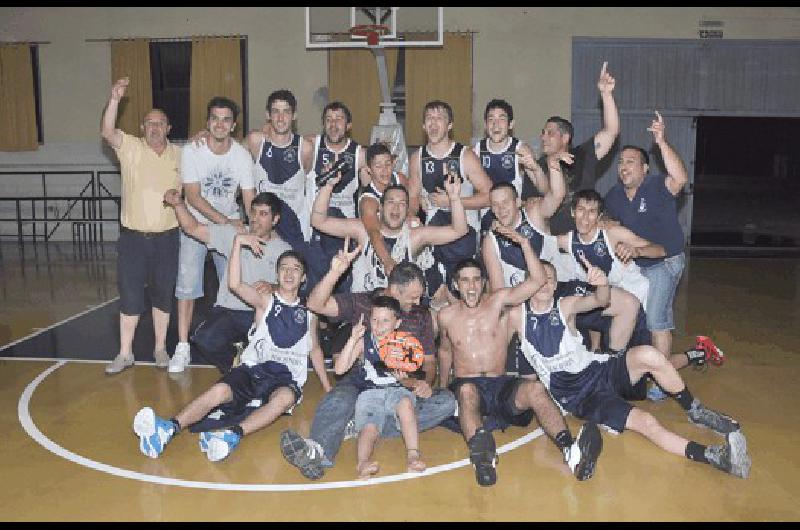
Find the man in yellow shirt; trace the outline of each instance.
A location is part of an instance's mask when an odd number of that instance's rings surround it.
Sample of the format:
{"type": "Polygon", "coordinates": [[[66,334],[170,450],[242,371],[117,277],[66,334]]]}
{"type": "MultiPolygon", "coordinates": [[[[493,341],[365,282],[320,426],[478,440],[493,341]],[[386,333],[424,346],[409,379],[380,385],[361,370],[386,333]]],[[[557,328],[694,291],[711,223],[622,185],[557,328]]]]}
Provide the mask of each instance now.
{"type": "Polygon", "coordinates": [[[135,137],[115,128],[119,104],[130,82],[128,77],[115,81],[103,118],[101,135],[114,150],[120,162],[121,180],[121,224],[118,242],[117,280],[120,297],[120,349],[118,354],[106,368],[106,374],[115,374],[133,365],[132,341],[141,313],[145,310],[144,291],[147,285],[151,302],[155,336],[154,358],[156,366],[167,367],[169,360],[165,343],[177,274],[179,239],[178,223],[173,209],[163,205],[163,195],[170,188],[180,189],[180,148],[170,143],[167,138],[170,128],[168,117],[162,110],[154,109],[147,113],[141,126],[145,137],[135,137]]]}

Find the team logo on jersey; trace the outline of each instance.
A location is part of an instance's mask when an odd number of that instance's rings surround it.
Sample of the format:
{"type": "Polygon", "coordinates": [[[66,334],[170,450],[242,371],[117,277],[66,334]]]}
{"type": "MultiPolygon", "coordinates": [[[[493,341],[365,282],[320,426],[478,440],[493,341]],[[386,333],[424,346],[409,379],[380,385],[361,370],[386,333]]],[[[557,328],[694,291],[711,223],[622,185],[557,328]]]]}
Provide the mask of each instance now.
{"type": "Polygon", "coordinates": [[[647,207],[646,203],[645,198],[641,198],[638,210],[638,213],[646,213],[647,211],[647,207]]]}
{"type": "Polygon", "coordinates": [[[283,160],[287,163],[294,163],[297,159],[297,155],[296,150],[292,147],[287,149],[284,153],[283,160]]]}
{"type": "Polygon", "coordinates": [[[574,292],[576,296],[586,296],[588,292],[587,288],[583,285],[578,284],[580,285],[576,285],[574,292]]]}
{"type": "Polygon", "coordinates": [[[205,198],[227,197],[230,193],[230,191],[233,186],[233,179],[220,172],[215,172],[204,180],[203,186],[205,191],[205,198]]]}
{"type": "Polygon", "coordinates": [[[342,156],[345,161],[349,166],[353,167],[354,165],[354,157],[351,153],[347,152],[345,152],[342,156]]]}
{"type": "Polygon", "coordinates": [[[517,285],[522,281],[520,273],[516,272],[515,272],[511,274],[509,281],[511,286],[513,287],[517,285]]]}
{"type": "Polygon", "coordinates": [[[549,322],[551,326],[558,326],[560,323],[560,317],[558,309],[554,307],[550,312],[548,318],[549,322]]]}
{"type": "Polygon", "coordinates": [[[502,156],[502,167],[507,170],[513,169],[514,165],[514,155],[509,153],[506,154],[502,156]]]}
{"type": "Polygon", "coordinates": [[[264,339],[260,339],[258,340],[257,340],[254,346],[255,351],[257,355],[258,359],[262,359],[264,354],[264,351],[265,343],[264,339]]]}
{"type": "Polygon", "coordinates": [[[295,311],[294,316],[294,321],[298,324],[304,324],[306,320],[306,315],[305,310],[301,308],[297,308],[295,311]]]}
{"type": "Polygon", "coordinates": [[[598,257],[604,257],[607,255],[607,251],[605,243],[602,241],[597,241],[594,245],[594,251],[598,257]]]}
{"type": "Polygon", "coordinates": [[[451,159],[447,161],[447,165],[448,173],[451,172],[458,174],[459,174],[459,164],[458,160],[451,159]]]}
{"type": "Polygon", "coordinates": [[[529,238],[533,236],[534,232],[532,227],[527,224],[524,224],[520,226],[519,230],[520,234],[527,238],[529,238]]]}

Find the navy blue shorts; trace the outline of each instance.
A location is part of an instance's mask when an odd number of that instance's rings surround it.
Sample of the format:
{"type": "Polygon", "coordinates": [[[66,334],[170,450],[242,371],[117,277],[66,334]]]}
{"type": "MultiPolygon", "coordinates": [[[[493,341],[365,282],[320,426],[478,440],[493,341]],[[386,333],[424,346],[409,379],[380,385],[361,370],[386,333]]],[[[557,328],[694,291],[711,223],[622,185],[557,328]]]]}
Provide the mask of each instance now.
{"type": "Polygon", "coordinates": [[[517,389],[522,380],[512,376],[501,376],[497,377],[484,377],[458,378],[450,385],[450,389],[457,397],[459,388],[465,384],[471,384],[475,386],[480,397],[480,415],[485,416],[483,427],[489,430],[505,430],[509,425],[522,426],[529,425],[534,416],[533,409],[520,411],[515,407],[514,401],[517,389]]]}
{"type": "Polygon", "coordinates": [[[272,362],[268,362],[253,366],[241,365],[232,369],[217,382],[229,385],[233,395],[231,401],[222,404],[214,409],[203,419],[190,427],[190,432],[199,432],[222,429],[238,424],[253,412],[268,401],[272,393],[279,388],[286,387],[292,390],[295,396],[295,404],[299,402],[302,396],[302,391],[291,377],[290,372],[282,365],[272,362]]]}
{"type": "Polygon", "coordinates": [[[152,306],[166,313],[171,313],[178,271],[179,229],[177,228],[158,233],[146,233],[133,230],[121,226],[117,246],[117,281],[120,298],[120,313],[127,315],[139,315],[146,310],[145,289],[147,289],[152,306]]]}
{"type": "Polygon", "coordinates": [[[572,404],[567,409],[578,418],[607,426],[618,432],[623,432],[629,413],[633,407],[627,400],[643,400],[646,396],[646,384],[647,378],[643,376],[635,383],[631,383],[626,361],[627,351],[622,356],[610,358],[606,363],[591,365],[593,369],[600,370],[601,374],[596,380],[595,389],[578,403],[572,404]]]}

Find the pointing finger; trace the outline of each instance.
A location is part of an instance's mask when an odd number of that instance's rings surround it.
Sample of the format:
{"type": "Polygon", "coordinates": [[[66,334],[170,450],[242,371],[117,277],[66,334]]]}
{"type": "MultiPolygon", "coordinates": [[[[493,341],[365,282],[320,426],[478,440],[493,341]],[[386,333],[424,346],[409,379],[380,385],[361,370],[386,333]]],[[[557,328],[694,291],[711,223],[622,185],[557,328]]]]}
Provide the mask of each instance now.
{"type": "Polygon", "coordinates": [[[601,71],[601,77],[605,76],[607,71],[607,66],[608,62],[606,61],[604,61],[601,71]]]}
{"type": "Polygon", "coordinates": [[[663,122],[663,119],[660,113],[656,110],[655,109],[655,113],[657,117],[658,122],[663,122]]]}

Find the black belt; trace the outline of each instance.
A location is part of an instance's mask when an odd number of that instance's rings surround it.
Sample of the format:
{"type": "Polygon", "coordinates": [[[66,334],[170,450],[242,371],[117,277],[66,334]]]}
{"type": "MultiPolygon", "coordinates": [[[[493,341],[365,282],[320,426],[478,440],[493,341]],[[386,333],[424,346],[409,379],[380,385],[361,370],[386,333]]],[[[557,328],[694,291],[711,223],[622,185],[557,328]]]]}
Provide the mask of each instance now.
{"type": "Polygon", "coordinates": [[[121,226],[121,231],[124,231],[139,235],[146,238],[150,238],[169,234],[180,229],[177,227],[163,231],[157,232],[149,232],[136,230],[121,226]]]}

